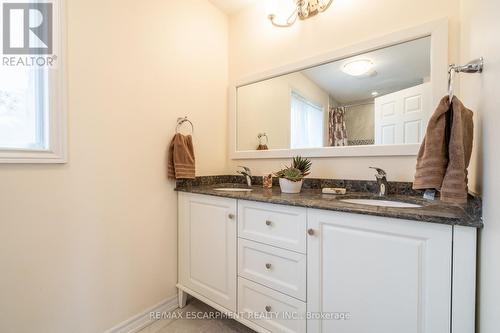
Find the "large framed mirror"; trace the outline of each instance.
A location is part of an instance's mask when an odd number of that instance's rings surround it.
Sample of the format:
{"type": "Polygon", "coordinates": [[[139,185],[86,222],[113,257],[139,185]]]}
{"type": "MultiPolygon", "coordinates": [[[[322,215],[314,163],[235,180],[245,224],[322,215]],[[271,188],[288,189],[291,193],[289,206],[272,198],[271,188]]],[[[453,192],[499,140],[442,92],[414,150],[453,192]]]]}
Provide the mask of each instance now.
{"type": "Polygon", "coordinates": [[[427,123],[441,97],[446,94],[447,86],[448,48],[448,21],[443,19],[361,43],[251,77],[240,81],[233,85],[230,96],[230,155],[232,159],[280,158],[298,155],[310,157],[416,155],[425,134],[427,123]]]}

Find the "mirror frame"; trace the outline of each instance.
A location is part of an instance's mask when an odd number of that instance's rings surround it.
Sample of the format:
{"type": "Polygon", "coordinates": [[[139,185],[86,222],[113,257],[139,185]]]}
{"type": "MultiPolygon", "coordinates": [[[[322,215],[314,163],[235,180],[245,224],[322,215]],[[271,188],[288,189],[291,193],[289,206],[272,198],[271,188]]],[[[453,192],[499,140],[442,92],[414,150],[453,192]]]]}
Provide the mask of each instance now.
{"type": "Polygon", "coordinates": [[[264,151],[250,150],[237,150],[237,89],[240,87],[321,65],[369,52],[394,45],[429,36],[431,37],[431,67],[432,105],[437,105],[443,96],[447,94],[448,66],[448,19],[441,19],[407,29],[402,30],[380,37],[369,40],[290,64],[236,81],[230,88],[229,95],[229,157],[234,160],[241,159],[259,159],[288,158],[298,155],[305,157],[352,157],[375,156],[416,156],[421,144],[397,145],[346,146],[342,147],[325,147],[298,149],[277,149],[264,151]]]}

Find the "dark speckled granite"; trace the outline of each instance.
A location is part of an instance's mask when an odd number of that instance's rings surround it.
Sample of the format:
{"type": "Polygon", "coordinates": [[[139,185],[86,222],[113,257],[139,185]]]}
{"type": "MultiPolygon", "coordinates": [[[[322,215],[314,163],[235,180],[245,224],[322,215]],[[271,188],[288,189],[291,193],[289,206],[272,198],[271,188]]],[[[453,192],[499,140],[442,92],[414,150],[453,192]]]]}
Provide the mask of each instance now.
{"type": "MultiPolygon", "coordinates": [[[[377,185],[376,181],[354,180],[320,179],[316,178],[306,178],[304,181],[303,189],[321,189],[327,187],[346,188],[348,192],[376,192],[377,185]]],[[[222,184],[237,184],[246,185],[246,181],[244,177],[237,175],[225,175],[221,176],[209,176],[197,177],[192,180],[177,180],[177,188],[182,188],[196,186],[222,184]]],[[[417,196],[422,196],[424,191],[412,190],[412,183],[404,182],[389,182],[388,195],[395,194],[417,196]]],[[[262,185],[262,177],[252,177],[252,184],[258,186],[262,185]]],[[[273,179],[273,186],[279,187],[279,180],[275,176],[273,179]]]]}
{"type": "Polygon", "coordinates": [[[209,176],[205,177],[198,177],[193,180],[182,180],[177,182],[176,190],[179,191],[255,201],[344,212],[379,216],[435,223],[466,226],[478,228],[482,228],[482,203],[480,197],[470,196],[468,204],[464,207],[458,205],[445,203],[438,201],[423,200],[421,191],[413,191],[411,183],[399,182],[389,182],[389,195],[383,199],[420,204],[423,208],[397,208],[361,205],[342,202],[338,199],[369,198],[378,198],[374,193],[376,189],[376,182],[371,181],[349,180],[306,179],[301,194],[281,194],[276,178],[274,189],[266,190],[261,187],[262,177],[254,177],[252,192],[227,192],[215,191],[214,188],[237,187],[246,187],[244,178],[240,176],[209,176]],[[345,196],[333,195],[326,195],[321,193],[322,187],[345,187],[348,191],[345,196]]]}

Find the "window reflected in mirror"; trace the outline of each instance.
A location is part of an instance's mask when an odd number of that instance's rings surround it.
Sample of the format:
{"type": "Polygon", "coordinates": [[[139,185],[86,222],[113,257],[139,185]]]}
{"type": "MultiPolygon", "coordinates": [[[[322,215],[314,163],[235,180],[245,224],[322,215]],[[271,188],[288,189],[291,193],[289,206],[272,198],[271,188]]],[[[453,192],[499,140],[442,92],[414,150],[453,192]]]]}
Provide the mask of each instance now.
{"type": "Polygon", "coordinates": [[[318,104],[294,91],[292,91],[291,96],[291,148],[293,149],[317,147],[321,147],[323,144],[324,137],[323,133],[324,125],[325,106],[318,104]]]}

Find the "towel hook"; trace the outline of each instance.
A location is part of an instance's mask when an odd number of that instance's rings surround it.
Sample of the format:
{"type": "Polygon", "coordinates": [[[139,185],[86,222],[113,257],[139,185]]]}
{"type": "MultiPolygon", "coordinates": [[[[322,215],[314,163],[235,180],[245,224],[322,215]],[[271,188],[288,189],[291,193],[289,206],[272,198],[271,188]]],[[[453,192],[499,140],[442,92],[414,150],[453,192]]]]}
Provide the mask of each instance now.
{"type": "Polygon", "coordinates": [[[177,120],[176,133],[179,133],[179,130],[182,125],[187,122],[188,123],[191,125],[191,132],[194,133],[194,127],[193,123],[189,120],[187,116],[183,117],[179,117],[177,120]]]}
{"type": "Polygon", "coordinates": [[[483,56],[479,58],[471,61],[464,65],[460,65],[450,64],[448,71],[448,89],[449,101],[451,104],[454,94],[453,88],[454,84],[454,73],[482,73],[484,66],[484,61],[483,56]]]}
{"type": "Polygon", "coordinates": [[[455,69],[454,71],[455,65],[454,66],[453,64],[449,66],[448,75],[448,90],[449,102],[451,105],[451,102],[454,96],[453,85],[454,87],[454,77],[455,69]]]}

